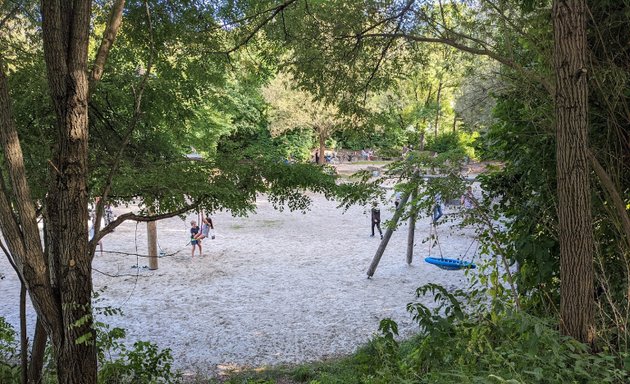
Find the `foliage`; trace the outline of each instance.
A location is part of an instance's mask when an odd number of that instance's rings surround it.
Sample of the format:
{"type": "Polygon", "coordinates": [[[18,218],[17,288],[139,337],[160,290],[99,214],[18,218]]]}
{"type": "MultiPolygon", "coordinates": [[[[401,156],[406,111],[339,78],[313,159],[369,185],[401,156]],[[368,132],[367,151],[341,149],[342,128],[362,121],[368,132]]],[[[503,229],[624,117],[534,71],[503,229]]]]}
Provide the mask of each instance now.
{"type": "Polygon", "coordinates": [[[20,379],[20,372],[21,372],[18,355],[18,351],[19,347],[15,331],[11,325],[6,321],[4,317],[0,317],[0,383],[18,383],[20,379]]]}
{"type": "Polygon", "coordinates": [[[451,152],[466,156],[470,159],[476,158],[474,149],[475,141],[479,134],[476,132],[471,133],[463,132],[451,132],[435,137],[430,137],[425,148],[426,150],[440,153],[451,152]]]}
{"type": "Polygon", "coordinates": [[[469,294],[460,290],[450,291],[439,285],[428,284],[417,289],[416,293],[419,298],[429,294],[434,295],[435,305],[426,305],[418,302],[410,303],[408,309],[420,326],[418,335],[404,341],[398,340],[396,323],[390,319],[382,320],[379,327],[381,334],[350,357],[294,367],[277,368],[256,373],[250,372],[238,374],[229,379],[228,383],[258,382],[273,383],[285,382],[289,379],[314,384],[344,384],[435,383],[551,383],[626,383],[630,375],[627,355],[615,356],[606,352],[593,354],[587,346],[559,334],[552,325],[556,320],[533,317],[522,311],[514,311],[503,305],[487,307],[484,290],[472,290],[469,294]]]}
{"type": "MultiPolygon", "coordinates": [[[[525,313],[506,309],[498,311],[494,308],[475,307],[471,312],[464,310],[462,300],[480,303],[474,291],[470,294],[459,291],[450,292],[437,285],[430,284],[417,289],[418,298],[432,291],[438,305],[432,309],[421,303],[412,303],[407,307],[421,327],[421,334],[411,341],[410,350],[400,362],[394,372],[382,370],[382,382],[408,380],[419,383],[450,383],[454,380],[464,383],[511,381],[517,383],[543,383],[572,382],[589,383],[610,382],[621,383],[626,381],[630,372],[623,365],[623,361],[605,353],[591,354],[587,346],[560,335],[550,326],[552,322],[533,317],[525,313]]],[[[389,335],[383,335],[380,342],[387,342],[389,335]]]]}
{"type": "MultiPolygon", "coordinates": [[[[155,344],[144,341],[136,341],[131,349],[121,341],[127,336],[125,330],[117,327],[112,328],[103,321],[94,321],[94,327],[96,334],[97,355],[99,363],[98,382],[103,384],[148,383],[178,383],[179,374],[171,370],[173,358],[169,349],[160,350],[155,344]]],[[[96,292],[94,296],[95,307],[94,311],[96,315],[107,317],[122,315],[122,310],[107,306],[103,307],[98,306],[100,293],[96,292]]]]}

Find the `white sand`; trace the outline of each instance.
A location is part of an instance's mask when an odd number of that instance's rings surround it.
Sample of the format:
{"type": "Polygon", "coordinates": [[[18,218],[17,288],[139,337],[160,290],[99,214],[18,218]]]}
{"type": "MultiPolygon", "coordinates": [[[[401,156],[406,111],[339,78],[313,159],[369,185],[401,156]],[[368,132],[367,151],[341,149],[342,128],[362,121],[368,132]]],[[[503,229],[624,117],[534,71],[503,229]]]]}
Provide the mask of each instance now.
{"type": "MultiPolygon", "coordinates": [[[[94,289],[105,288],[101,304],[123,309],[124,316],[101,318],[113,326],[124,327],[128,333],[127,341],[146,340],[172,349],[176,368],[191,372],[215,372],[225,367],[272,365],[316,360],[352,352],[377,332],[379,320],[388,317],[398,321],[401,335],[410,335],[418,329],[406,311],[406,304],[413,301],[415,289],[426,283],[439,283],[451,289],[467,286],[463,271],[444,271],[423,261],[428,249],[427,243],[422,243],[429,231],[429,218],[421,218],[416,225],[415,257],[411,266],[406,265],[407,223],[394,233],[373,278],[367,279],[366,273],[380,241],[370,237],[369,210],[364,207],[354,207],[344,214],[335,204],[318,195],[311,195],[314,201],[311,211],[306,213],[275,211],[263,196],[259,198],[257,213],[247,218],[232,218],[227,212],[213,215],[218,237],[203,242],[204,255],[191,258],[188,243],[189,221],[197,216],[190,214],[185,221],[175,218],[158,222],[159,244],[167,256],[159,258],[159,270],[149,271],[147,259],[107,251],[147,254],[146,224],[125,223],[103,240],[105,254],[95,256],[94,289]]],[[[0,314],[18,329],[19,282],[4,257],[0,261],[0,270],[6,277],[0,281],[0,314]]],[[[459,257],[473,241],[473,230],[449,229],[449,223],[440,226],[440,238],[445,257],[459,257]]],[[[393,215],[393,206],[381,208],[384,221],[393,215]]],[[[29,327],[33,329],[34,313],[29,306],[29,327]]],[[[423,302],[432,302],[432,297],[424,297],[423,302]]],[[[114,209],[118,215],[126,210],[114,209]]],[[[446,214],[456,209],[447,207],[446,214]]]]}

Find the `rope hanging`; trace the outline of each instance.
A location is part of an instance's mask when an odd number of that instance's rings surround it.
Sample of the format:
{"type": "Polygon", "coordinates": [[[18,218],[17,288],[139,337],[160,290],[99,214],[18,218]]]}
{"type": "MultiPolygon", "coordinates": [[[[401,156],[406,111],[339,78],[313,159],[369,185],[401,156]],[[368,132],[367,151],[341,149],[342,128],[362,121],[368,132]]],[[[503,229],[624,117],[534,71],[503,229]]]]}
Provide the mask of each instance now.
{"type": "MultiPolygon", "coordinates": [[[[472,269],[476,268],[476,266],[471,260],[470,262],[462,260],[467,254],[472,245],[477,240],[473,238],[473,240],[464,254],[461,259],[444,258],[441,248],[436,223],[431,223],[430,239],[428,255],[425,259],[425,262],[435,265],[440,268],[447,270],[472,269]],[[431,251],[435,243],[438,246],[440,257],[431,257],[431,251]]],[[[475,250],[475,255],[477,250],[478,246],[475,250]]]]}

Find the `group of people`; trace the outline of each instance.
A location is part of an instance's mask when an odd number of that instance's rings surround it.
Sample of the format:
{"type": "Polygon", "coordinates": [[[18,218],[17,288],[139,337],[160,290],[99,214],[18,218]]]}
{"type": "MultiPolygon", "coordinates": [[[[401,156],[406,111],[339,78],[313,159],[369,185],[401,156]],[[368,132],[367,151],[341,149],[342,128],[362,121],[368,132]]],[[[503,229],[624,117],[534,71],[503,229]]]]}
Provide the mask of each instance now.
{"type": "MultiPolygon", "coordinates": [[[[378,231],[381,239],[384,239],[380,225],[381,219],[380,209],[377,202],[373,202],[371,210],[371,237],[375,237],[375,227],[378,231]]],[[[468,186],[465,192],[461,195],[460,200],[461,205],[467,210],[474,208],[476,203],[473,194],[471,186],[468,186]]],[[[442,205],[442,198],[440,192],[435,195],[434,205],[432,211],[432,223],[435,225],[439,219],[443,216],[442,205]]],[[[394,200],[395,208],[398,209],[402,199],[402,192],[396,192],[394,200]]]]}
{"type": "Polygon", "coordinates": [[[214,227],[212,220],[209,216],[202,219],[202,224],[201,229],[195,220],[190,221],[191,226],[190,231],[190,243],[192,246],[191,257],[194,257],[195,252],[195,248],[198,247],[200,257],[202,254],[202,247],[201,243],[203,239],[210,237],[212,239],[216,239],[213,231],[211,234],[211,230],[214,231],[214,227]]]}
{"type": "Polygon", "coordinates": [[[362,160],[373,160],[374,156],[374,152],[370,149],[362,149],[361,152],[361,156],[362,160]]]}

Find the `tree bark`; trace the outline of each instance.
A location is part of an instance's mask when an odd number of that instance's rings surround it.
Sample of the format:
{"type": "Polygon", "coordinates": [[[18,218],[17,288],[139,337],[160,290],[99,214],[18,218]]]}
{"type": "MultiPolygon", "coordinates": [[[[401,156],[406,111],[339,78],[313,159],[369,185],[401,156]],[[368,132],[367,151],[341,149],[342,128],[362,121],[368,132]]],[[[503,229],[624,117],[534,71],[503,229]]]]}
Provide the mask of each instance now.
{"type": "Polygon", "coordinates": [[[326,130],[322,128],[321,127],[318,131],[319,145],[319,163],[320,165],[325,163],[325,150],[326,130]]]}
{"type": "Polygon", "coordinates": [[[434,136],[437,138],[439,131],[439,121],[441,109],[440,108],[442,86],[443,88],[442,80],[440,80],[438,86],[437,94],[436,99],[437,108],[436,113],[434,128],[434,136]]]}
{"type": "Polygon", "coordinates": [[[593,261],[594,247],[591,217],[591,196],[589,176],[590,171],[588,151],[588,91],[586,61],[586,0],[554,0],[552,11],[554,34],[554,66],[556,77],[555,110],[556,116],[557,182],[560,258],[561,298],[561,332],[585,343],[593,344],[595,338],[594,325],[593,261]]]}
{"type": "MultiPolygon", "coordinates": [[[[46,210],[49,259],[54,266],[52,277],[57,295],[56,305],[61,314],[52,330],[51,337],[57,365],[58,380],[60,384],[80,383],[85,384],[96,383],[97,364],[91,304],[92,282],[92,256],[89,252],[87,220],[88,215],[87,176],[88,112],[87,108],[89,93],[88,88],[87,57],[91,8],[91,1],[80,1],[42,0],[44,56],[48,73],[48,81],[56,116],[57,138],[58,145],[51,163],[49,191],[46,200],[46,210]]],[[[43,312],[43,317],[50,317],[49,313],[43,312]]]]}
{"type": "Polygon", "coordinates": [[[41,321],[38,316],[36,324],[35,334],[34,336],[29,369],[28,367],[29,384],[38,384],[42,383],[42,376],[47,338],[46,332],[41,321]]]}
{"type": "Polygon", "coordinates": [[[20,300],[20,332],[21,348],[20,352],[21,360],[21,377],[24,384],[28,383],[28,339],[27,334],[26,311],[26,296],[27,292],[26,287],[23,281],[21,281],[20,300]]]}

